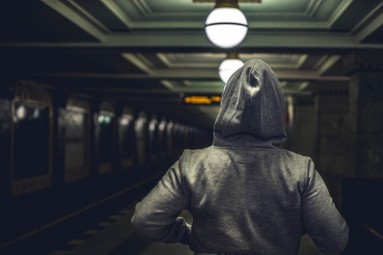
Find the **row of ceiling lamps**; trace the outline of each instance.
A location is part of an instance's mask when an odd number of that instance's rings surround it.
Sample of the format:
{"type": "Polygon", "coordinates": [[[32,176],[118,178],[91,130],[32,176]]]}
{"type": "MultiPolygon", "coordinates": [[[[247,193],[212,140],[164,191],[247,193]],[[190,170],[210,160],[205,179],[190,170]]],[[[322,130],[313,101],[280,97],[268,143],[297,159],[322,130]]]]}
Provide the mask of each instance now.
{"type": "MultiPolygon", "coordinates": [[[[207,17],[205,24],[205,32],[207,37],[211,43],[220,48],[229,49],[237,46],[245,39],[248,29],[248,24],[245,16],[239,8],[238,0],[216,0],[216,4],[214,8],[207,17]]],[[[238,58],[238,54],[233,53],[229,53],[227,57],[219,66],[219,75],[222,81],[226,84],[232,73],[242,66],[243,62],[238,58]]]]}

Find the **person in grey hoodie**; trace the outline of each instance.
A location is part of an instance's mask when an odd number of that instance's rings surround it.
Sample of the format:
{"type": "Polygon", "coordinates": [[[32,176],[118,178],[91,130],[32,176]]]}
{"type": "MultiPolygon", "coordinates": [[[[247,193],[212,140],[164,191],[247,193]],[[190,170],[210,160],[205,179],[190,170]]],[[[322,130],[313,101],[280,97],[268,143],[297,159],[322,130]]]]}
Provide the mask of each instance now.
{"type": "Polygon", "coordinates": [[[281,143],[287,138],[285,127],[285,102],[277,77],[269,66],[261,60],[250,60],[231,76],[225,87],[222,98],[220,111],[215,122],[213,134],[214,138],[212,146],[196,150],[185,150],[178,161],[174,163],[152,191],[136,206],[131,223],[146,237],[152,240],[170,243],[178,242],[186,244],[197,254],[281,254],[286,255],[297,254],[303,228],[322,252],[340,253],[345,247],[348,239],[348,226],[336,208],[325,184],[310,158],[280,148],[281,143]],[[178,214],[185,209],[189,210],[193,217],[192,227],[178,214]]]}

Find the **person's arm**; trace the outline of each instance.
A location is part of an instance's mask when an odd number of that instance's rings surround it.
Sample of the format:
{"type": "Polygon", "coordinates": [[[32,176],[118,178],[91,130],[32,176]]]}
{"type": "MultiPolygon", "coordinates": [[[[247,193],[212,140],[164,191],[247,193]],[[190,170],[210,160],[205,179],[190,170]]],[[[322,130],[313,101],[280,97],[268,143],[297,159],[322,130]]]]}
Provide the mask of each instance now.
{"type": "Polygon", "coordinates": [[[319,173],[315,170],[314,165],[311,159],[308,159],[307,166],[308,170],[301,198],[302,202],[302,222],[307,232],[317,246],[322,252],[337,253],[342,251],[346,246],[348,238],[348,227],[345,221],[335,206],[324,182],[319,173]]]}
{"type": "Polygon", "coordinates": [[[186,223],[184,219],[178,216],[182,210],[187,208],[188,202],[188,195],[186,189],[183,185],[183,178],[181,166],[182,156],[180,160],[173,164],[157,185],[141,202],[136,205],[135,212],[132,218],[132,225],[147,238],[155,241],[159,241],[169,243],[173,243],[178,242],[188,244],[191,230],[191,226],[186,223]]]}

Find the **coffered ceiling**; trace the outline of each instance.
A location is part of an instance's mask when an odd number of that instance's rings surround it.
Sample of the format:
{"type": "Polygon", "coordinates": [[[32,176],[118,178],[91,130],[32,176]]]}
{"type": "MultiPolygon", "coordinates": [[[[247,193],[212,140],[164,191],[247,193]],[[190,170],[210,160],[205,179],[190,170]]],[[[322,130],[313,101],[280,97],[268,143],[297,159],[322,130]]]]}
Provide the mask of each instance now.
{"type": "MultiPolygon", "coordinates": [[[[204,22],[215,3],[211,0],[15,0],[3,3],[0,13],[2,29],[0,47],[5,73],[90,93],[146,103],[155,104],[157,109],[172,111],[166,104],[178,103],[183,93],[221,93],[224,85],[219,79],[217,68],[228,52],[236,52],[243,61],[258,57],[270,64],[280,79],[284,92],[288,95],[310,95],[312,83],[318,81],[348,81],[341,64],[343,56],[353,50],[366,49],[383,50],[383,2],[378,0],[239,0],[240,8],[246,16],[249,24],[249,32],[244,42],[235,49],[225,50],[214,47],[207,39],[204,33],[204,22]]],[[[210,117],[208,124],[214,118],[218,108],[196,107],[187,111],[198,119],[199,114],[210,117]]]]}

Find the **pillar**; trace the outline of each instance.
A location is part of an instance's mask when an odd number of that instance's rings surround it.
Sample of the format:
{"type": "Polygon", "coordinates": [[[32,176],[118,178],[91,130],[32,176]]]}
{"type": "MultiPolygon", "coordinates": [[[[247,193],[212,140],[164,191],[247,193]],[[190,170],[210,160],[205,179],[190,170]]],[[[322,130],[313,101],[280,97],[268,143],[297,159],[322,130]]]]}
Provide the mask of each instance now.
{"type": "Polygon", "coordinates": [[[295,152],[299,154],[311,157],[315,163],[317,158],[316,153],[316,147],[317,125],[316,121],[317,119],[314,104],[314,98],[310,95],[295,95],[292,100],[293,108],[292,114],[289,112],[289,119],[287,127],[289,137],[291,146],[290,149],[295,152]]]}
{"type": "Polygon", "coordinates": [[[349,113],[351,133],[352,150],[352,159],[356,178],[383,178],[383,59],[383,53],[368,51],[357,51],[351,53],[345,57],[344,64],[345,69],[350,77],[349,100],[349,113]]]}
{"type": "Polygon", "coordinates": [[[316,157],[315,164],[317,169],[325,181],[336,205],[341,208],[341,182],[343,177],[353,177],[354,173],[352,163],[350,159],[350,152],[352,148],[350,144],[350,125],[348,115],[349,111],[348,88],[349,85],[347,81],[327,81],[325,82],[320,81],[313,83],[314,104],[316,119],[316,128],[317,132],[315,153],[316,157]]]}

